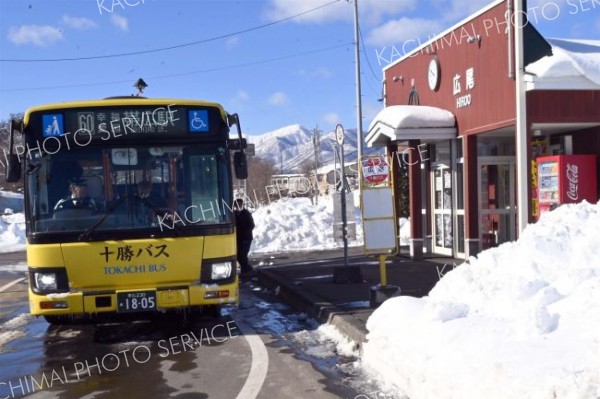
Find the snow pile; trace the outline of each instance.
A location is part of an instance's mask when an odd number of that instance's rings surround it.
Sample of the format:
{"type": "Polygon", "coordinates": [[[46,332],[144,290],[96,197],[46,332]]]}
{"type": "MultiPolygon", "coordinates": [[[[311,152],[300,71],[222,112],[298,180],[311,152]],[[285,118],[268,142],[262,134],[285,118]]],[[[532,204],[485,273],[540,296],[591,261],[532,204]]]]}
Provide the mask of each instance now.
{"type": "Polygon", "coordinates": [[[7,208],[7,214],[1,215],[0,218],[0,253],[7,252],[24,251],[26,242],[25,227],[25,219],[23,213],[18,213],[12,214],[7,208]]]}
{"type": "MultiPolygon", "coordinates": [[[[283,252],[294,250],[332,249],[343,246],[342,242],[336,243],[333,238],[333,201],[331,197],[319,197],[318,204],[312,205],[309,198],[283,198],[258,209],[252,214],[255,222],[254,237],[251,252],[255,253],[262,252],[283,252]]],[[[354,246],[362,244],[362,225],[359,208],[355,208],[355,216],[357,240],[348,243],[354,246]]]]}
{"type": "Polygon", "coordinates": [[[303,353],[314,358],[321,359],[335,358],[338,355],[357,358],[359,354],[357,350],[356,345],[353,341],[348,340],[336,327],[330,324],[324,324],[313,330],[303,330],[289,334],[288,337],[301,347],[303,353]]]}
{"type": "Polygon", "coordinates": [[[23,196],[22,194],[5,191],[0,190],[0,253],[19,251],[25,250],[25,219],[23,213],[14,213],[14,210],[23,210],[23,196]]]}
{"type": "Polygon", "coordinates": [[[356,349],[356,344],[348,339],[334,326],[330,324],[322,324],[317,330],[321,337],[320,341],[323,343],[333,342],[335,346],[337,353],[343,356],[350,357],[355,357],[359,355],[356,349]]]}
{"type": "Polygon", "coordinates": [[[398,297],[386,301],[368,320],[368,341],[363,348],[362,364],[369,370],[380,376],[384,382],[412,399],[427,398],[600,398],[600,261],[600,244],[600,205],[584,204],[564,205],[543,217],[538,223],[528,226],[517,241],[483,252],[447,274],[425,298],[398,297]]]}

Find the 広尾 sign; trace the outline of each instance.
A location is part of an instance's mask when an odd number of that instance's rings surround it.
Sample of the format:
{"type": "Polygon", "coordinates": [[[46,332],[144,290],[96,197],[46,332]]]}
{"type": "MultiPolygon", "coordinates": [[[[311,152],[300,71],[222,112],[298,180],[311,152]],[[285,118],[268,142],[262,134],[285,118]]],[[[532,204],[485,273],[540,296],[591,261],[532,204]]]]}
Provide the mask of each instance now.
{"type": "Polygon", "coordinates": [[[389,175],[389,166],[384,157],[372,157],[361,160],[362,174],[367,183],[372,184],[378,184],[383,182],[387,180],[389,175]]]}

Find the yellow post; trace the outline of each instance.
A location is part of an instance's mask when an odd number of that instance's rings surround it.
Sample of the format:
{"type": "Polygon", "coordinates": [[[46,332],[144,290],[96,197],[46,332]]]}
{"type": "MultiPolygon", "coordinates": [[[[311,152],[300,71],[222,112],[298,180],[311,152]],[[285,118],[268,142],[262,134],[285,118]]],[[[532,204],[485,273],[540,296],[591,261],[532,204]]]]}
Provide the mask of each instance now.
{"type": "Polygon", "coordinates": [[[381,284],[383,287],[387,286],[387,281],[386,266],[385,261],[386,263],[386,255],[380,255],[379,258],[380,270],[380,274],[381,284]]]}

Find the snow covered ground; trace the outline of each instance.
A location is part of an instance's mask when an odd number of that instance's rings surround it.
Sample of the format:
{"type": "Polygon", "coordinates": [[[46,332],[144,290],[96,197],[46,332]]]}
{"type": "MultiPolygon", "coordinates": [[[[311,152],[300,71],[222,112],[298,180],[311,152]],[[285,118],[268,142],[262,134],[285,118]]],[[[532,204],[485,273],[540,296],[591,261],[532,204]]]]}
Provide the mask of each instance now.
{"type": "Polygon", "coordinates": [[[426,398],[529,398],[600,398],[600,256],[600,205],[583,204],[565,205],[544,216],[538,223],[528,226],[518,240],[484,252],[445,275],[426,298],[398,297],[386,301],[368,320],[368,341],[363,348],[362,364],[392,389],[413,399],[426,398]]]}
{"type": "MultiPolygon", "coordinates": [[[[258,209],[252,214],[255,222],[254,238],[251,250],[252,253],[286,252],[290,251],[338,248],[344,244],[336,242],[333,237],[333,201],[331,197],[319,197],[318,204],[313,205],[309,198],[283,198],[258,209]]],[[[356,239],[348,243],[352,246],[362,245],[362,225],[360,221],[360,210],[356,209],[355,214],[356,232],[356,239]]]]}
{"type": "MultiPolygon", "coordinates": [[[[329,196],[319,197],[318,205],[313,205],[308,198],[284,198],[256,210],[253,214],[255,222],[254,239],[250,253],[266,253],[294,251],[306,251],[339,248],[344,245],[340,242],[336,242],[333,238],[333,199],[329,196]]],[[[361,212],[356,206],[354,220],[350,221],[356,223],[356,240],[349,242],[349,246],[356,246],[363,245],[363,236],[361,212]]],[[[400,245],[408,245],[408,240],[410,229],[410,223],[404,217],[400,221],[400,245]]],[[[359,202],[355,199],[354,203],[359,202]]]]}
{"type": "Polygon", "coordinates": [[[0,253],[19,251],[25,250],[25,225],[24,214],[20,212],[15,213],[14,211],[22,211],[23,195],[5,191],[0,191],[0,253]]]}

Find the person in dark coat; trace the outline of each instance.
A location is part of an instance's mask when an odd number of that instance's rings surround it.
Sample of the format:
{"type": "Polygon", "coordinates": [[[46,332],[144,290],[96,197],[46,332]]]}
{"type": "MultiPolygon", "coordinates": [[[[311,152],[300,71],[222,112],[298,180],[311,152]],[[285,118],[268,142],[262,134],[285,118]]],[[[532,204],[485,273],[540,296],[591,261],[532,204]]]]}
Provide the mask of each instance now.
{"type": "Polygon", "coordinates": [[[234,201],[234,208],[236,229],[237,251],[237,259],[240,265],[242,276],[246,276],[252,272],[252,266],[249,264],[248,255],[253,238],[253,234],[252,232],[255,226],[253,218],[250,212],[244,208],[244,204],[242,199],[238,199],[234,201]]]}
{"type": "Polygon", "coordinates": [[[85,181],[81,179],[73,179],[69,185],[69,190],[70,194],[58,201],[54,208],[54,211],[66,209],[89,209],[93,211],[97,211],[97,207],[95,201],[87,195],[87,187],[85,181]]]}

